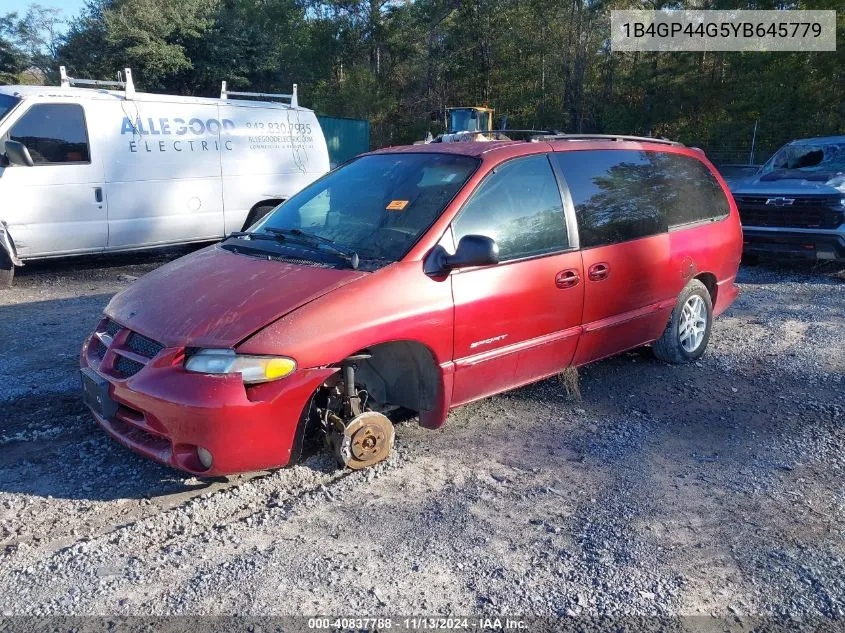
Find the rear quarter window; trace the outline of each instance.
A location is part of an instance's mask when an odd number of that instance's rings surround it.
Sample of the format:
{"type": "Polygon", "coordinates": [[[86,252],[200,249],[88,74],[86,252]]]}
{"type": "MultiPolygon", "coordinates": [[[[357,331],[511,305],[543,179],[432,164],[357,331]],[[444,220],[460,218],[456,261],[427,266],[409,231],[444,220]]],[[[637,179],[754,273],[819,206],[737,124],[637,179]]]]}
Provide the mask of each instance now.
{"type": "Polygon", "coordinates": [[[706,165],[692,157],[675,154],[657,154],[662,157],[670,171],[669,176],[676,193],[671,199],[672,204],[666,206],[667,222],[670,228],[698,222],[716,220],[726,217],[730,210],[729,202],[721,186],[706,165]]]}
{"type": "Polygon", "coordinates": [[[555,153],[555,159],[560,167],[574,203],[582,247],[586,248],[628,241],[662,233],[673,227],[724,217],[729,211],[728,202],[719,184],[704,164],[692,157],[664,152],[620,150],[578,150],[555,153]]]}

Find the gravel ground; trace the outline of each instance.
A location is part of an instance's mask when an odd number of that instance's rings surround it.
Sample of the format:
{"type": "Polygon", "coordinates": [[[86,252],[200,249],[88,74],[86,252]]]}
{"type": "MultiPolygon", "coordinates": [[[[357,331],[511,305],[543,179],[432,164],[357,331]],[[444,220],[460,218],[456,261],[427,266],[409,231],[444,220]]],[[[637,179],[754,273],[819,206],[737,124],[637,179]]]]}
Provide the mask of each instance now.
{"type": "Polygon", "coordinates": [[[828,269],[754,267],[741,270],[742,297],[714,326],[709,352],[694,366],[667,366],[641,349],[580,369],[581,402],[572,401],[556,378],[455,410],[439,432],[419,428],[414,421],[399,425],[393,458],[366,472],[337,471],[329,457],[320,454],[293,468],[208,481],[188,477],[135,456],[100,433],[78,400],[77,350],[110,296],[137,277],[185,251],[159,253],[29,265],[0,297],[0,604],[1,614],[249,614],[510,614],[556,616],[675,616],[839,618],[845,616],[845,379],[845,281],[828,269]]]}

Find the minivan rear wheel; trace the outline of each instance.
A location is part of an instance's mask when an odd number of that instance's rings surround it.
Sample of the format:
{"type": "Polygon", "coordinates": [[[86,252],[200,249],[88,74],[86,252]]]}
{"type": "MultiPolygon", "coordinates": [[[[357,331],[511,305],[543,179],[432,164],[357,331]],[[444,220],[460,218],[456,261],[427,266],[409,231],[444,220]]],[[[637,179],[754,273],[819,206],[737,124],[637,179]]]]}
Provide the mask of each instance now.
{"type": "Polygon", "coordinates": [[[679,297],[663,336],[653,344],[654,355],[659,359],[669,363],[676,364],[695,361],[703,355],[709,341],[713,319],[711,295],[705,285],[697,279],[693,279],[684,288],[679,297]]]}

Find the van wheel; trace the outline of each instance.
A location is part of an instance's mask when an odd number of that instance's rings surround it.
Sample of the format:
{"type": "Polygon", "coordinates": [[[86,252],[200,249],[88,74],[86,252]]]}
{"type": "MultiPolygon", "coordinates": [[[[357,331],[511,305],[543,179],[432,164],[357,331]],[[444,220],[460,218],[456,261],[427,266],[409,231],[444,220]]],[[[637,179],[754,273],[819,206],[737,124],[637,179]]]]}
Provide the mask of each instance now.
{"type": "Polygon", "coordinates": [[[244,231],[264,217],[279,204],[266,204],[257,206],[250,212],[244,225],[243,229],[244,231]]]}
{"type": "Polygon", "coordinates": [[[705,285],[697,279],[692,279],[680,294],[666,329],[661,337],[653,345],[653,351],[656,357],[665,362],[675,364],[695,361],[703,355],[709,341],[713,317],[711,296],[705,285]]]}
{"type": "Polygon", "coordinates": [[[13,282],[15,270],[14,265],[6,253],[0,248],[0,289],[6,289],[11,287],[13,282]]]}

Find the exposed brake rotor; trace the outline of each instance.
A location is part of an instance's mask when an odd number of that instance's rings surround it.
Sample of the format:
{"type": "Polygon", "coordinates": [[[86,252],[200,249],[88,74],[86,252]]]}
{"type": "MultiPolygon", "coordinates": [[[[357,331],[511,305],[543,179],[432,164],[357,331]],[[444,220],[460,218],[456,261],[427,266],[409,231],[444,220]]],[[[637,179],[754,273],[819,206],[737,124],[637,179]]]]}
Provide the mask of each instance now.
{"type": "Polygon", "coordinates": [[[388,458],[391,453],[395,437],[393,425],[387,417],[377,412],[367,411],[356,416],[341,429],[339,423],[339,419],[335,418],[334,428],[329,437],[329,442],[340,465],[353,469],[361,469],[371,466],[388,458]]]}

